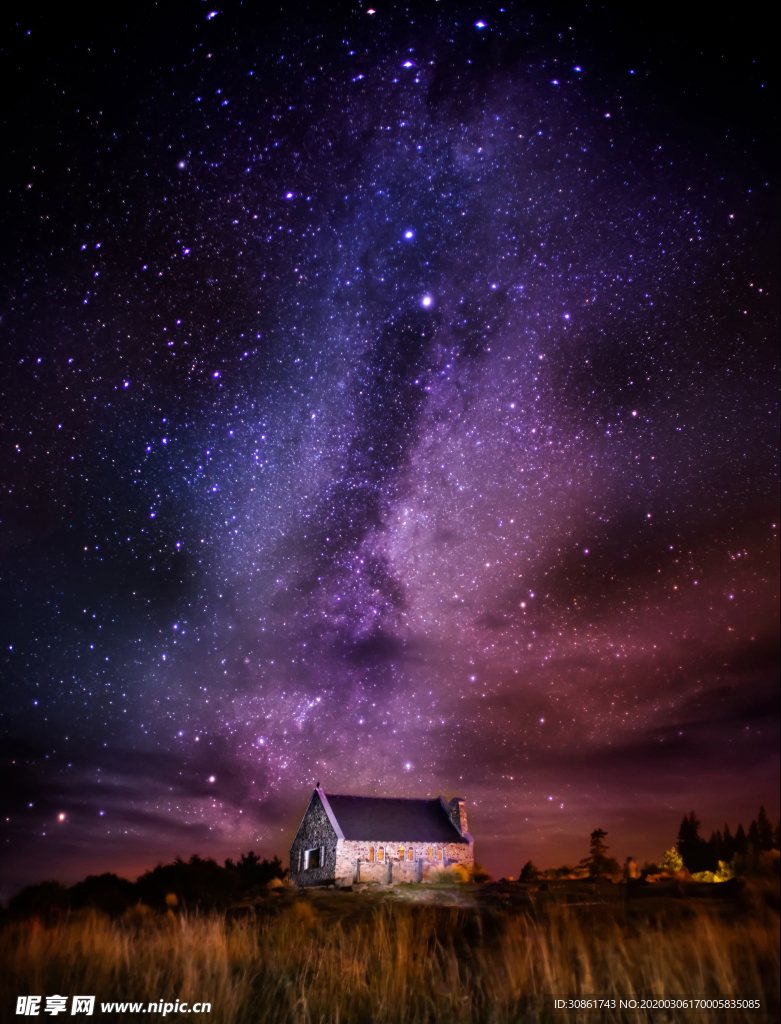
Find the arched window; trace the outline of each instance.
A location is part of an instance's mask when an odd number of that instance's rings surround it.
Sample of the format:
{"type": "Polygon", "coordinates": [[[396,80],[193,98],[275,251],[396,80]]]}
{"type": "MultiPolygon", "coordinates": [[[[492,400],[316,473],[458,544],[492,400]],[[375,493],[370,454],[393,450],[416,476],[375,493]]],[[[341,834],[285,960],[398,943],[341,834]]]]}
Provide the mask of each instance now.
{"type": "Polygon", "coordinates": [[[403,846],[399,846],[399,859],[403,861],[405,856],[405,850],[403,846]]]}
{"type": "Polygon", "coordinates": [[[441,861],[443,857],[443,852],[441,848],[440,847],[437,851],[437,860],[441,861]]]}
{"type": "Polygon", "coordinates": [[[434,852],[432,847],[428,847],[428,857],[429,861],[433,861],[434,857],[434,852]]]}
{"type": "Polygon", "coordinates": [[[382,862],[383,860],[384,862],[384,852],[385,852],[383,847],[379,847],[378,852],[378,861],[382,862]]]}
{"type": "Polygon", "coordinates": [[[370,846],[369,851],[368,860],[372,863],[375,859],[375,848],[372,846],[370,846]]]}
{"type": "Polygon", "coordinates": [[[412,847],[410,847],[407,852],[407,860],[409,861],[413,861],[414,859],[414,851],[412,847]]]}

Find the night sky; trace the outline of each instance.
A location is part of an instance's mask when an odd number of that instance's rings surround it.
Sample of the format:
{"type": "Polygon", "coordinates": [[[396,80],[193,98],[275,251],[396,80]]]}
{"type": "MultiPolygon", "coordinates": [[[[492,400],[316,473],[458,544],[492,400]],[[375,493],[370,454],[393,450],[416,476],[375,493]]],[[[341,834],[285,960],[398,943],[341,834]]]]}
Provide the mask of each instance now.
{"type": "Polygon", "coordinates": [[[609,6],[424,2],[269,7],[192,1],[78,13],[18,5],[0,32],[3,96],[0,226],[1,451],[2,894],[45,876],[71,882],[93,871],[135,874],[175,855],[286,854],[311,790],[395,796],[464,796],[478,859],[497,875],[586,857],[590,830],[606,828],[611,855],[660,858],[693,806],[709,830],[778,811],[777,182],[773,152],[776,112],[768,25],[713,19],[705,5],[609,6]]]}

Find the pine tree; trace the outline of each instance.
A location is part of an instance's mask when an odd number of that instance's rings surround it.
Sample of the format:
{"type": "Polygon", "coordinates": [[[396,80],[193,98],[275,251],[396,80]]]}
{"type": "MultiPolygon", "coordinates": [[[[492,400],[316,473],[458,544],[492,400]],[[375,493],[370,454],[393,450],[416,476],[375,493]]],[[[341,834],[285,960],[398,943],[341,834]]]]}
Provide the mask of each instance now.
{"type": "Polygon", "coordinates": [[[693,811],[689,817],[685,814],[679,829],[676,845],[681,856],[683,856],[685,862],[684,850],[699,838],[698,833],[700,823],[693,811]]]}
{"type": "Polygon", "coordinates": [[[753,819],[749,827],[747,838],[748,845],[756,856],[761,849],[761,840],[759,828],[757,820],[753,819]]]}
{"type": "Polygon", "coordinates": [[[690,815],[684,817],[679,830],[676,846],[686,868],[692,873],[707,870],[708,852],[708,843],[699,836],[700,821],[697,817],[695,812],[691,811],[690,815]]]}
{"type": "Polygon", "coordinates": [[[735,841],[729,829],[729,825],[725,823],[722,841],[723,855],[721,859],[730,863],[735,853],[735,841]]]}
{"type": "Polygon", "coordinates": [[[710,839],[707,844],[707,865],[706,870],[714,872],[718,870],[719,861],[724,859],[724,846],[722,834],[719,830],[715,830],[711,835],[710,839]]]}
{"type": "Polygon", "coordinates": [[[760,806],[757,822],[759,837],[759,849],[766,851],[771,850],[773,845],[773,829],[764,806],[760,806]]]}
{"type": "Polygon", "coordinates": [[[599,875],[607,871],[614,866],[612,859],[606,856],[608,848],[603,841],[608,834],[602,829],[596,829],[591,833],[590,840],[590,856],[580,861],[580,864],[589,869],[589,874],[593,876],[599,875]]]}
{"type": "Polygon", "coordinates": [[[745,856],[748,848],[748,841],[744,830],[742,824],[739,824],[736,831],[734,839],[735,851],[739,856],[745,856]]]}

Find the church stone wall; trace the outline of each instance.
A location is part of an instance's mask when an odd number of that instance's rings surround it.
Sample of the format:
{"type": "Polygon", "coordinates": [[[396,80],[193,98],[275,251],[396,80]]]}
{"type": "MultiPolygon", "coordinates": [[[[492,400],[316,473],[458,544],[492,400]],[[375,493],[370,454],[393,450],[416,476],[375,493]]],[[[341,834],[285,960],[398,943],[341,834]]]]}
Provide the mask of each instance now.
{"type": "Polygon", "coordinates": [[[445,844],[411,843],[380,841],[352,841],[339,839],[336,844],[335,859],[335,874],[338,879],[366,882],[371,881],[387,884],[399,882],[411,882],[422,881],[436,876],[436,872],[456,864],[463,864],[468,867],[474,866],[473,847],[471,843],[449,843],[445,844]],[[428,847],[443,851],[443,860],[428,861],[428,847]],[[385,858],[382,862],[377,859],[380,846],[385,849],[385,858]],[[406,858],[402,862],[397,853],[403,844],[406,858]],[[414,852],[414,860],[408,860],[408,851],[411,846],[414,852]],[[374,860],[369,860],[372,846],[374,850],[374,860]]]}
{"type": "Polygon", "coordinates": [[[292,883],[299,886],[315,886],[333,883],[338,876],[337,867],[337,837],[319,797],[313,797],[303,819],[290,850],[290,878],[292,883]],[[323,855],[319,868],[303,870],[303,857],[306,850],[320,848],[323,855]]]}

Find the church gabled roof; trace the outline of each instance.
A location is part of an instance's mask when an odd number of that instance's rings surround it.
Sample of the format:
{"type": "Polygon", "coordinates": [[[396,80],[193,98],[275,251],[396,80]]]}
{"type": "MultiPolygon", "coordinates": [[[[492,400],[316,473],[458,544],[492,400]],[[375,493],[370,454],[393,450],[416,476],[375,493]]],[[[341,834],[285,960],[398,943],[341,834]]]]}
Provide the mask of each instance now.
{"type": "Polygon", "coordinates": [[[471,838],[468,834],[462,835],[454,825],[441,798],[431,799],[383,798],[332,794],[327,794],[318,786],[316,791],[339,838],[350,840],[385,842],[413,842],[468,843],[471,838]]]}

